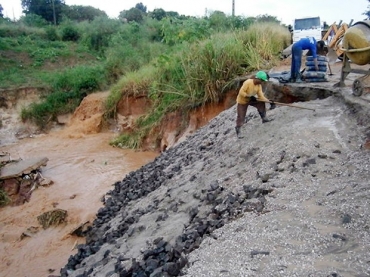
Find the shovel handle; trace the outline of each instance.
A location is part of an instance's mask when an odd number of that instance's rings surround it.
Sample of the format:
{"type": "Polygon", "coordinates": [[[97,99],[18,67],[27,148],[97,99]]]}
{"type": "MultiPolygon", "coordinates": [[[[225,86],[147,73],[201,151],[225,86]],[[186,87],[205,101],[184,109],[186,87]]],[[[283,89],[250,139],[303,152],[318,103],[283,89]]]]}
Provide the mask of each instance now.
{"type": "Polygon", "coordinates": [[[297,108],[310,110],[315,111],[315,109],[299,106],[285,103],[284,103],[272,101],[266,101],[258,100],[258,101],[267,103],[271,103],[269,104],[273,103],[277,105],[284,106],[292,107],[297,108]]]}

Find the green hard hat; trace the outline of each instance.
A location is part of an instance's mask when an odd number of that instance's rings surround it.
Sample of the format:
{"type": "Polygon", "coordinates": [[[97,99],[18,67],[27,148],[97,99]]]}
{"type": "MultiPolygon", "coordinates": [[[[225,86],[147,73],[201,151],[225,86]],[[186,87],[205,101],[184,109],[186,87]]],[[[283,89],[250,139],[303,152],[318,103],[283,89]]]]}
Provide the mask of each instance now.
{"type": "Polygon", "coordinates": [[[263,81],[267,81],[268,80],[267,75],[264,71],[259,71],[258,73],[257,71],[256,78],[257,78],[263,81]]]}

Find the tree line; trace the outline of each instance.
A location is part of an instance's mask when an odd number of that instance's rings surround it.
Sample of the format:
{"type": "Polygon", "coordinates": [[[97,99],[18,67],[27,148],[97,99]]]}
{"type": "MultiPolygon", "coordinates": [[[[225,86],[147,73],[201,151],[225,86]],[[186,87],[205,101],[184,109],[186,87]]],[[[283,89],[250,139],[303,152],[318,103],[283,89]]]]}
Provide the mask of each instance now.
{"type": "MultiPolygon", "coordinates": [[[[25,17],[30,16],[38,16],[46,22],[50,24],[58,25],[65,19],[67,19],[79,22],[86,21],[90,21],[99,16],[108,17],[105,12],[92,6],[74,5],[66,5],[64,0],[21,0],[22,12],[25,17]]],[[[145,17],[148,17],[159,21],[166,17],[172,17],[185,19],[191,16],[180,15],[178,12],[172,11],[166,11],[161,8],[157,8],[152,11],[148,11],[146,6],[141,2],[129,9],[121,11],[119,14],[118,19],[125,22],[135,22],[139,23],[143,21],[145,17]]],[[[273,22],[279,22],[275,16],[263,15],[256,18],[262,21],[273,22]]],[[[216,17],[227,17],[222,11],[216,11],[212,13],[216,17]]],[[[3,9],[2,5],[0,3],[0,17],[4,19],[3,9]]],[[[233,17],[240,21],[241,17],[233,17]]],[[[215,20],[221,20],[219,18],[215,20]]]]}
{"type": "MultiPolygon", "coordinates": [[[[55,25],[59,24],[65,18],[79,22],[88,20],[90,21],[99,16],[108,17],[105,12],[92,6],[74,5],[66,5],[64,0],[21,0],[22,11],[25,16],[30,15],[37,15],[47,22],[55,25]]],[[[161,8],[157,8],[150,12],[147,11],[147,7],[141,2],[128,10],[121,11],[118,18],[126,22],[130,22],[134,21],[140,23],[146,15],[156,20],[160,20],[166,17],[180,17],[180,16],[177,12],[171,11],[166,11],[161,8]]],[[[259,16],[263,21],[272,22],[278,21],[276,17],[265,15],[259,16]]],[[[0,2],[0,18],[4,18],[4,10],[0,2]]],[[[368,9],[362,14],[370,18],[370,5],[368,9]]],[[[216,12],[224,15],[223,12],[216,11],[216,12]]],[[[183,14],[181,17],[185,17],[183,14]]]]}

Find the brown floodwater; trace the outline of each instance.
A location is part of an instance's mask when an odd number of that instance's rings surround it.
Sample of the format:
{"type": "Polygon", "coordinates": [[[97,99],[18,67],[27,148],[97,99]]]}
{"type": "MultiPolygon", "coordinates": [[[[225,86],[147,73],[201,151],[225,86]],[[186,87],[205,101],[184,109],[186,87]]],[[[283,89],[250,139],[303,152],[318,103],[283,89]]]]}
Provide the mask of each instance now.
{"type": "Polygon", "coordinates": [[[92,222],[99,208],[103,206],[101,200],[105,193],[112,189],[115,182],[123,179],[126,174],[141,167],[154,159],[159,154],[155,152],[140,152],[132,150],[115,148],[108,144],[115,133],[109,132],[86,134],[89,132],[78,132],[75,125],[62,130],[58,130],[31,138],[24,139],[12,144],[0,146],[0,152],[10,153],[12,159],[25,159],[33,157],[45,157],[49,159],[46,166],[41,168],[43,176],[50,179],[54,182],[51,186],[38,188],[33,192],[29,202],[19,206],[7,206],[0,209],[0,277],[45,277],[52,274],[59,275],[59,271],[67,262],[69,257],[77,252],[75,246],[85,242],[84,238],[70,235],[71,231],[87,221],[92,222]],[[68,210],[67,223],[54,227],[43,230],[37,220],[38,215],[56,208],[68,210]],[[22,233],[31,234],[22,239],[22,233]],[[38,230],[33,233],[26,230],[38,230]]]}

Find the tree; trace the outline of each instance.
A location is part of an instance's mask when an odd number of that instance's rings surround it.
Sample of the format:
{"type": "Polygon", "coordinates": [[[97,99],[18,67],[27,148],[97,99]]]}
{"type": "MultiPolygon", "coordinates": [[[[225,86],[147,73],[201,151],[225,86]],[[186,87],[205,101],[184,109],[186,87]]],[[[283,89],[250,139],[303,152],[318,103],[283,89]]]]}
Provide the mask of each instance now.
{"type": "Polygon", "coordinates": [[[179,16],[178,12],[171,11],[167,11],[169,12],[166,12],[166,16],[171,17],[179,17],[179,16]]]}
{"type": "Polygon", "coordinates": [[[3,12],[3,8],[1,4],[0,5],[0,17],[3,18],[4,17],[3,12]]]}
{"type": "Polygon", "coordinates": [[[28,14],[34,14],[38,15],[42,17],[47,21],[50,22],[54,22],[52,23],[57,24],[61,21],[62,15],[62,11],[65,4],[64,0],[21,0],[21,4],[23,9],[23,13],[28,14]]]}
{"type": "Polygon", "coordinates": [[[64,8],[63,13],[65,16],[72,20],[80,22],[83,21],[90,21],[94,20],[95,17],[104,16],[102,17],[107,17],[107,15],[105,12],[95,8],[91,6],[85,6],[77,5],[67,6],[67,4],[64,8]]]}
{"type": "Polygon", "coordinates": [[[268,22],[279,23],[280,25],[280,20],[277,19],[276,16],[273,16],[265,14],[266,15],[261,15],[257,16],[256,20],[259,22],[268,22]]]}
{"type": "Polygon", "coordinates": [[[164,18],[166,17],[166,13],[163,9],[159,8],[160,9],[154,9],[151,14],[151,16],[150,14],[151,18],[155,19],[159,21],[164,18]]]}
{"type": "Polygon", "coordinates": [[[210,26],[216,30],[220,31],[221,30],[228,27],[228,20],[225,14],[221,11],[213,11],[209,17],[210,26]]]}
{"type": "Polygon", "coordinates": [[[119,17],[119,18],[123,20],[127,20],[127,22],[136,21],[134,22],[140,23],[143,19],[143,15],[142,11],[137,8],[132,8],[129,10],[125,10],[120,12],[119,17]]]}
{"type": "Polygon", "coordinates": [[[135,7],[136,8],[145,14],[147,10],[147,7],[145,6],[140,2],[141,3],[136,4],[135,7]]]}
{"type": "Polygon", "coordinates": [[[278,20],[276,16],[273,16],[265,14],[266,15],[261,15],[257,17],[257,21],[262,22],[260,21],[264,22],[266,22],[279,23],[280,25],[280,20],[278,20]]]}
{"type": "MultiPolygon", "coordinates": [[[[369,9],[363,13],[364,16],[365,14],[367,18],[370,18],[370,6],[366,7],[369,9]]],[[[367,1],[370,2],[370,0],[367,1]]]]}

